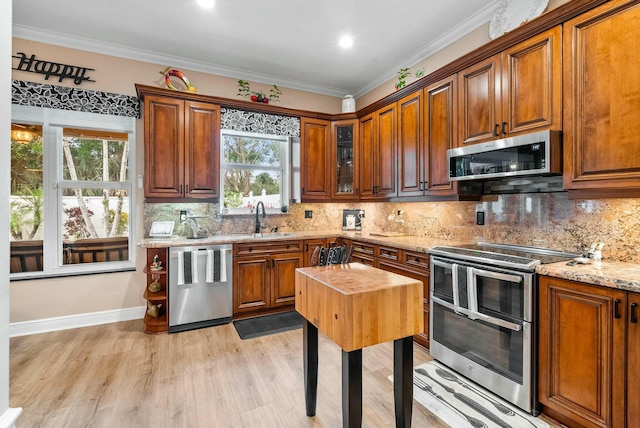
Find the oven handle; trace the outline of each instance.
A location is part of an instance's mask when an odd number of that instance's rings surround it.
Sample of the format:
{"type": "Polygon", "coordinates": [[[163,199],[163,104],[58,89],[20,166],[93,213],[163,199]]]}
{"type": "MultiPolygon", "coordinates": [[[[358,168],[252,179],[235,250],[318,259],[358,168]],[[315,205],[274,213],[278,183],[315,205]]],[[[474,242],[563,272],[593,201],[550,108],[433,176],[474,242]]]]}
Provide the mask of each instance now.
{"type": "MultiPolygon", "coordinates": [[[[452,276],[452,287],[453,299],[453,303],[456,308],[460,307],[459,297],[458,274],[458,264],[455,263],[451,264],[452,276]]],[[[453,310],[457,313],[460,313],[455,309],[453,310]]]]}
{"type": "Polygon", "coordinates": [[[433,303],[443,306],[457,313],[466,315],[469,319],[474,320],[479,319],[488,323],[515,331],[522,331],[522,325],[514,323],[498,318],[460,307],[456,307],[452,304],[432,295],[431,298],[433,303]]]}
{"type": "Polygon", "coordinates": [[[510,282],[521,283],[524,279],[520,276],[501,273],[480,269],[473,267],[468,267],[471,271],[471,276],[480,276],[492,278],[500,280],[504,280],[510,282]]]}

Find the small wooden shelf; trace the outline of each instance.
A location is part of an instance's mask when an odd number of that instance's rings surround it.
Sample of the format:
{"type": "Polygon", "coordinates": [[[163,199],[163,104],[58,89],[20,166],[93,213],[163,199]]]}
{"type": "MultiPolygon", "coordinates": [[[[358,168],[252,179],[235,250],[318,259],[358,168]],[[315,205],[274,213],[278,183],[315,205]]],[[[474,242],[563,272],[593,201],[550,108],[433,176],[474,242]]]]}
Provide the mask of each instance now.
{"type": "Polygon", "coordinates": [[[164,288],[157,292],[150,292],[147,288],[144,292],[143,296],[146,300],[155,302],[160,301],[166,300],[167,296],[166,289],[164,289],[164,288]]]}
{"type": "Polygon", "coordinates": [[[159,317],[152,317],[145,313],[144,319],[145,329],[145,333],[161,333],[168,332],[168,302],[167,285],[168,271],[167,267],[168,259],[168,248],[147,248],[147,264],[143,270],[146,275],[146,282],[143,294],[144,299],[155,305],[162,305],[159,311],[159,317]],[[163,269],[159,270],[151,270],[150,265],[153,259],[157,256],[162,263],[163,269]],[[156,280],[161,284],[161,289],[157,292],[151,292],[147,289],[152,282],[156,280]]]}
{"type": "Polygon", "coordinates": [[[144,321],[145,325],[145,333],[164,333],[168,331],[168,327],[166,313],[156,318],[152,317],[145,313],[144,321]]]}
{"type": "Polygon", "coordinates": [[[144,273],[148,274],[152,274],[165,275],[168,273],[166,269],[157,270],[152,270],[148,267],[150,266],[145,266],[145,268],[143,270],[144,273]]]}

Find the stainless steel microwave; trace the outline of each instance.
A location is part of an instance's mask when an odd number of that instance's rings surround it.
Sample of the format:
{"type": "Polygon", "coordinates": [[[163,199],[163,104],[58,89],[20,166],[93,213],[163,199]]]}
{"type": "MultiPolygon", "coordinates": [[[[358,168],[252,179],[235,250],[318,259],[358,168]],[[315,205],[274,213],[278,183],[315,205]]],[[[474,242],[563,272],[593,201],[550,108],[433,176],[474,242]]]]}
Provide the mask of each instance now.
{"type": "Polygon", "coordinates": [[[562,173],[562,147],[560,131],[548,130],[534,133],[520,135],[508,138],[451,149],[447,151],[448,172],[450,181],[486,179],[516,176],[551,175],[562,173]]]}

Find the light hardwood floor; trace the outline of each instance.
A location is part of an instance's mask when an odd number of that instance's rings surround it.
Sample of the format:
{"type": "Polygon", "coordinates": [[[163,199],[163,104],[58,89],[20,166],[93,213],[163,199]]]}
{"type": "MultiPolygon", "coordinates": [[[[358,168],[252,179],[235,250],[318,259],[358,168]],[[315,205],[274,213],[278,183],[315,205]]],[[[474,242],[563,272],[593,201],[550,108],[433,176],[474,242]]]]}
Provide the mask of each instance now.
{"type": "MultiPolygon", "coordinates": [[[[217,427],[284,427],[341,427],[341,350],[320,333],[317,416],[309,418],[305,415],[302,350],[302,329],[249,340],[241,340],[231,324],[173,334],[149,335],[142,332],[142,320],[117,323],[15,338],[10,339],[10,407],[25,407],[18,421],[18,427],[217,427]]],[[[387,343],[363,349],[363,427],[395,427],[392,383],[387,379],[392,373],[392,344],[387,343]]],[[[414,401],[413,427],[446,427],[442,422],[414,401]]],[[[427,350],[414,344],[414,365],[431,360],[427,350]]]]}

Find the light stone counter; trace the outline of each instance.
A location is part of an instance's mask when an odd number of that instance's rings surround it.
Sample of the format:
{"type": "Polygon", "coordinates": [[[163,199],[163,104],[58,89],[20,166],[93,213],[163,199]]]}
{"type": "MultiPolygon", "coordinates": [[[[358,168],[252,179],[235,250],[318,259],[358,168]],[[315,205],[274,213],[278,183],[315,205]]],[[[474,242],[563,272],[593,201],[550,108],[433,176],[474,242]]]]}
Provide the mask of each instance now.
{"type": "MultiPolygon", "coordinates": [[[[451,246],[467,244],[468,242],[413,236],[381,236],[375,233],[334,230],[327,231],[310,231],[267,233],[262,235],[248,234],[226,234],[197,239],[188,239],[184,237],[175,237],[166,239],[146,238],[139,242],[139,246],[146,248],[152,248],[228,244],[256,241],[283,240],[298,240],[340,237],[380,245],[387,245],[406,250],[427,253],[433,247],[442,245],[451,246]]],[[[640,292],[640,264],[609,261],[603,261],[598,265],[593,264],[569,266],[564,262],[536,266],[537,274],[582,282],[590,284],[636,292],[640,292]]]]}
{"type": "Polygon", "coordinates": [[[190,239],[185,237],[159,238],[145,238],[137,244],[141,247],[154,248],[230,244],[243,242],[279,240],[291,240],[329,238],[338,237],[381,245],[388,245],[407,250],[427,253],[430,248],[441,245],[447,245],[451,246],[464,244],[469,242],[462,242],[415,236],[391,236],[387,237],[365,232],[351,232],[340,230],[336,231],[324,231],[320,232],[314,231],[286,232],[255,234],[230,234],[214,235],[206,238],[190,239]]]}
{"type": "Polygon", "coordinates": [[[594,262],[591,264],[567,266],[567,262],[562,262],[536,266],[536,271],[538,274],[596,285],[636,292],[640,292],[640,265],[632,263],[601,261],[600,263],[594,262]]]}

